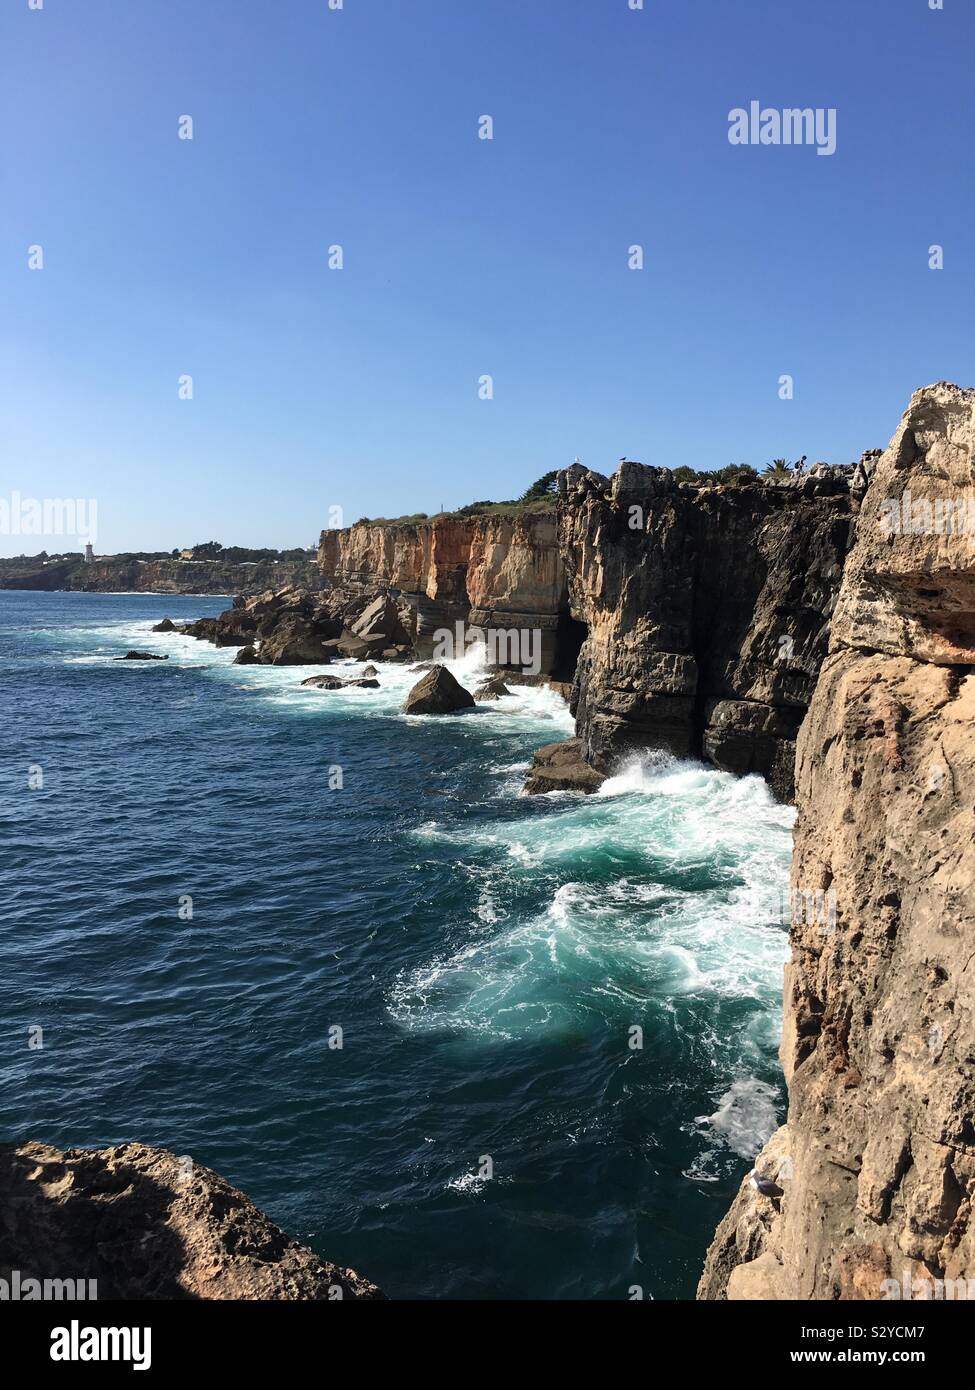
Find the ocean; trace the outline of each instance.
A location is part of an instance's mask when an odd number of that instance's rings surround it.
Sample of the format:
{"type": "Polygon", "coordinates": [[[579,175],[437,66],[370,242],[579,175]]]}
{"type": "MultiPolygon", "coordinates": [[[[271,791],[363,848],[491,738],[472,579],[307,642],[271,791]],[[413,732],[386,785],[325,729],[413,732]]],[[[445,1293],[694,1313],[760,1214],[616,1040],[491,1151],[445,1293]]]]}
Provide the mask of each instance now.
{"type": "MultiPolygon", "coordinates": [[[[325,692],[299,686],[312,669],[233,666],[234,651],[149,629],[165,615],[181,621],[222,611],[224,598],[0,592],[3,877],[0,1096],[3,1137],[86,1147],[136,1140],[190,1155],[241,1188],[291,1235],[400,1298],[692,1298],[707,1246],[751,1158],[782,1118],[784,1094],[777,1058],[793,811],[775,803],[762,782],[660,757],[633,762],[595,794],[519,795],[532,751],[573,732],[567,707],[552,690],[513,687],[515,696],[454,717],[405,717],[399,709],[417,674],[380,662],[380,689],[325,692]],[[133,646],[169,655],[167,663],[117,662],[133,646]]],[[[468,689],[477,681],[477,652],[452,667],[468,689]]]]}

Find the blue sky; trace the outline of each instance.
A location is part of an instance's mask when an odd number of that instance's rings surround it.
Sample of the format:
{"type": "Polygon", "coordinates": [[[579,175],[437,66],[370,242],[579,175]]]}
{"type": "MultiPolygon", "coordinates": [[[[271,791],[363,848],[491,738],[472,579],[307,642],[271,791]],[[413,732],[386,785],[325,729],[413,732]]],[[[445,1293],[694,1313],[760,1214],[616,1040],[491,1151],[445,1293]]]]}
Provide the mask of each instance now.
{"type": "MultiPolygon", "coordinates": [[[[4,147],[0,228],[3,495],[97,498],[99,551],[186,545],[213,537],[227,544],[308,545],[338,506],[347,521],[518,495],[535,477],[576,457],[605,472],[623,455],[659,465],[709,467],[800,455],[844,463],[889,439],[913,388],[943,378],[975,385],[972,137],[975,6],[968,0],[814,0],[649,0],[639,12],[625,0],[349,0],[336,12],[323,0],[99,0],[3,0],[0,24],[4,147]],[[766,107],[835,107],[838,150],[829,158],[808,147],[732,147],[727,114],[756,98],[766,107]],[[627,269],[627,249],[643,244],[645,270],[627,269]],[[928,269],[929,245],[944,245],[945,269],[928,269]],[[476,138],[480,115],[494,117],[494,141],[476,138]],[[28,270],[29,245],[44,246],[44,270],[28,270]],[[343,246],[344,269],[328,270],[329,245],[343,246]],[[180,375],[193,375],[193,401],[177,398],[180,375]],[[178,140],[178,118],[193,116],[194,140],[178,140]],[[494,377],[494,400],[477,398],[481,375],[494,377]],[[779,399],[781,375],[794,376],[794,400],[779,399]]],[[[41,548],[22,536],[0,536],[2,554],[41,548]]]]}

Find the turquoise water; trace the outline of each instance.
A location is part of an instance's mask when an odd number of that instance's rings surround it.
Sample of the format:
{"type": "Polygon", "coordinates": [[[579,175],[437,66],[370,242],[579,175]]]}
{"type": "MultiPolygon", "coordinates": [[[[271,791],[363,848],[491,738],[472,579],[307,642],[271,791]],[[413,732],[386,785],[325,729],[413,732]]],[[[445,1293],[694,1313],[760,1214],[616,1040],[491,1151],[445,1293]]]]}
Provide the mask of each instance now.
{"type": "MultiPolygon", "coordinates": [[[[192,1155],[243,1188],[290,1233],[401,1297],[626,1298],[635,1284],[650,1298],[692,1297],[706,1247],[750,1158],[777,1122],[783,1100],[776,1055],[786,938],[780,904],[788,874],[792,812],[772,802],[762,782],[665,760],[632,765],[594,797],[518,795],[532,750],[572,732],[567,709],[553,692],[534,690],[450,719],[407,718],[398,711],[415,675],[381,665],[381,689],[330,693],[299,687],[308,670],[232,666],[234,652],[148,629],[167,614],[179,620],[221,611],[225,600],[122,595],[0,593],[3,871],[0,1103],[4,1134],[70,1146],[140,1140],[192,1155]],[[133,646],[170,654],[168,663],[120,663],[112,659],[133,646]],[[26,1046],[34,1027],[44,1028],[42,1051],[26,1046]]],[[[471,686],[477,655],[454,669],[471,686]]]]}

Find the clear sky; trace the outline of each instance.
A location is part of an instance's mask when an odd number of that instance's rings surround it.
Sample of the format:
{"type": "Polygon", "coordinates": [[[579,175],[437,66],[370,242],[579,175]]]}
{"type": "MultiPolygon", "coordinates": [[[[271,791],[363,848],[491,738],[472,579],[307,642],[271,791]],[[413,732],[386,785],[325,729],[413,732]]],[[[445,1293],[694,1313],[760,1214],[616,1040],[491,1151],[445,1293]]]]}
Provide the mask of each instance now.
{"type": "MultiPolygon", "coordinates": [[[[963,0],[807,0],[617,0],[346,0],[338,11],[325,0],[42,0],[3,1],[0,12],[3,172],[0,204],[2,496],[98,499],[98,551],[189,545],[205,539],[252,545],[311,544],[336,506],[346,521],[516,496],[538,475],[574,460],[610,472],[621,455],[660,465],[707,467],[801,455],[844,463],[889,440],[913,388],[942,378],[975,385],[973,181],[975,2],[963,0]],[[767,107],[836,108],[837,149],[729,144],[729,112],[755,100],[767,107]],[[28,246],[43,246],[44,270],[28,269],[28,246]],[[343,246],[344,269],[328,269],[328,246],[343,246]],[[632,244],[644,246],[645,269],[627,268],[632,244]],[[493,116],[494,140],[478,139],[478,118],[493,116]],[[944,246],[944,270],[929,269],[930,245],[944,246]],[[494,400],[478,399],[478,379],[493,376],[494,400]],[[193,141],[178,139],[180,116],[193,116],[193,141]],[[780,400],[779,378],[794,377],[794,400],[780,400]],[[179,378],[193,376],[193,400],[179,400],[179,378]]],[[[0,535],[0,553],[41,549],[31,537],[0,535]]]]}

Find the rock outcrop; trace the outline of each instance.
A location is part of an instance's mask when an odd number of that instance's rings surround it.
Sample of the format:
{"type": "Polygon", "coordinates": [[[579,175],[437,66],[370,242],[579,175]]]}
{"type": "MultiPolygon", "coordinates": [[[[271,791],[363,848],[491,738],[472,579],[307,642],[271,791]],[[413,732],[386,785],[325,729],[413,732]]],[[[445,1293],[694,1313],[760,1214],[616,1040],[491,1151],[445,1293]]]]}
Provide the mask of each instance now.
{"type": "Polygon", "coordinates": [[[316,688],[329,691],[351,688],[357,688],[376,689],[380,688],[380,682],[377,678],[363,677],[344,680],[333,676],[323,675],[318,675],[301,680],[301,686],[316,688]]]}
{"type": "Polygon", "coordinates": [[[746,1181],[716,1235],[701,1282],[699,1297],[782,1299],[953,1297],[947,1281],[975,1281],[975,775],[975,465],[975,393],[942,383],[916,393],[867,490],[833,621],[831,643],[800,737],[796,769],[798,816],[792,883],[792,959],[786,971],[782,1061],[789,1088],[788,1119],[755,1162],[783,1191],[770,1199],[746,1181]]]}
{"type": "MultiPolygon", "coordinates": [[[[570,679],[577,649],[566,649],[564,627],[568,619],[565,575],[553,513],[521,513],[438,517],[414,523],[359,523],[347,529],[322,531],[319,554],[323,574],[336,590],[374,596],[376,610],[394,603],[404,630],[418,655],[429,658],[446,654],[435,649],[435,635],[462,625],[473,641],[475,629],[484,633],[531,632],[537,645],[538,669],[552,674],[568,662],[570,679]]],[[[508,662],[509,644],[504,645],[498,665],[525,665],[524,659],[508,662]]]]}
{"type": "Polygon", "coordinates": [[[493,702],[512,695],[511,691],[500,677],[494,677],[487,680],[475,690],[474,697],[476,702],[488,701],[493,702]]]}
{"type": "Polygon", "coordinates": [[[436,665],[420,679],[410,691],[404,705],[404,712],[408,714],[447,714],[474,707],[475,701],[470,692],[460,685],[445,666],[436,665]]]}
{"type": "Polygon", "coordinates": [[[45,1144],[31,1142],[0,1146],[0,1278],[10,1281],[14,1269],[24,1278],[95,1281],[97,1299],[325,1300],[339,1298],[383,1298],[378,1288],[351,1270],[329,1264],[287,1236],[243,1194],[212,1171],[166,1151],[132,1143],[98,1150],[70,1149],[64,1152],[45,1144]]]}
{"type": "Polygon", "coordinates": [[[311,590],[323,588],[323,578],[312,554],[302,561],[288,559],[235,563],[224,560],[184,560],[171,557],[122,555],[100,557],[88,564],[80,554],[59,559],[48,559],[42,556],[0,559],[0,589],[20,589],[36,591],[71,591],[203,595],[254,594],[268,589],[298,585],[311,590]]]}
{"type": "Polygon", "coordinates": [[[584,625],[588,635],[580,653],[572,702],[586,761],[607,773],[630,751],[660,747],[680,756],[702,756],[732,773],[762,773],[785,800],[791,797],[795,741],[823,659],[850,534],[852,504],[846,474],[830,470],[797,486],[779,487],[757,482],[740,486],[700,487],[677,483],[669,470],[625,462],[611,480],[576,465],[560,475],[559,537],[568,578],[571,617],[584,625]]]}
{"type": "Polygon", "coordinates": [[[535,795],[556,791],[574,791],[590,794],[598,790],[605,780],[605,775],[592,768],[585,760],[582,739],[576,738],[543,746],[535,754],[524,787],[525,792],[535,795]]]}

